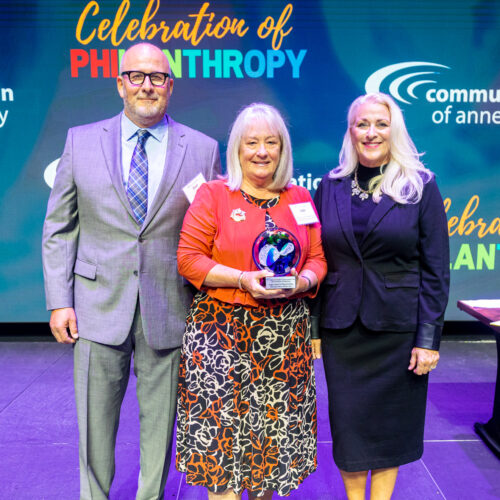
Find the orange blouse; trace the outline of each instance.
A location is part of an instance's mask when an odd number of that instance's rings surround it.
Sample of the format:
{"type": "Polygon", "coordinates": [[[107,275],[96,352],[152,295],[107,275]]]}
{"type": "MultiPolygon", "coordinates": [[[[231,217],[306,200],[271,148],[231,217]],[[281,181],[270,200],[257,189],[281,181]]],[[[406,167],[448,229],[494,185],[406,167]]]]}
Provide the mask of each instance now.
{"type": "MultiPolygon", "coordinates": [[[[224,302],[255,306],[262,305],[262,301],[258,302],[249,292],[235,288],[222,288],[203,287],[203,283],[208,273],[215,265],[220,264],[244,271],[258,271],[252,256],[252,249],[255,239],[265,228],[265,210],[246,201],[240,191],[230,191],[222,179],[203,184],[199,189],[184,219],[177,254],[179,273],[190,281],[196,288],[205,290],[207,294],[224,302]],[[245,212],[243,220],[234,220],[231,215],[235,209],[245,212]]],[[[314,208],[309,192],[304,188],[290,184],[280,195],[279,203],[267,211],[277,226],[288,230],[296,236],[301,246],[301,257],[297,267],[297,272],[306,269],[313,271],[318,278],[318,286],[300,296],[315,296],[321,282],[325,276],[327,267],[321,243],[321,223],[298,225],[289,207],[290,204],[310,202],[314,208]]]]}

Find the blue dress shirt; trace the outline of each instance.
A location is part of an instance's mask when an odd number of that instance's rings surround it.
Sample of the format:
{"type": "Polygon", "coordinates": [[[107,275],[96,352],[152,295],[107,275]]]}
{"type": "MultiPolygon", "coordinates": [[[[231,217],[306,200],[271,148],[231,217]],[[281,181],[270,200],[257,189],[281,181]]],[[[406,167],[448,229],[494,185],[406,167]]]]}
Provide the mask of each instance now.
{"type": "MultiPolygon", "coordinates": [[[[147,128],[151,135],[146,142],[145,146],[148,159],[148,211],[156,194],[163,174],[166,158],[168,135],[168,122],[166,116],[159,122],[151,127],[147,128]]],[[[140,129],[122,112],[121,123],[121,144],[122,170],[124,186],[127,186],[132,156],[137,142],[137,131],[140,129]]]]}

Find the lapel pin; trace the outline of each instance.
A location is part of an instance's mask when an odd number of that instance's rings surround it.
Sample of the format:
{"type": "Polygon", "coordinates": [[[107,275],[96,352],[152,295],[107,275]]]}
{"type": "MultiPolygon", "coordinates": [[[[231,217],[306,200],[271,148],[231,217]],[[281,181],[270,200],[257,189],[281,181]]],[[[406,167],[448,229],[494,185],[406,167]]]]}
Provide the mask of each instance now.
{"type": "Polygon", "coordinates": [[[231,214],[230,217],[236,222],[244,221],[246,219],[246,215],[244,211],[240,208],[236,208],[238,209],[234,209],[231,214]]]}

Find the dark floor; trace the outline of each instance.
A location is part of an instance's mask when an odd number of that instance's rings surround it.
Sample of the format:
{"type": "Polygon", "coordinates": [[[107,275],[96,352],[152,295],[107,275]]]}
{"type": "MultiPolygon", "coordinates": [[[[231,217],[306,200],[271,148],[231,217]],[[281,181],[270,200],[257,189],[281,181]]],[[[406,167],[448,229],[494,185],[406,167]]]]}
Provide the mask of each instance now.
{"type": "MultiPolygon", "coordinates": [[[[0,345],[0,500],[70,500],[78,498],[77,430],[72,385],[72,348],[51,342],[3,341],[0,345]]],[[[477,421],[487,421],[491,415],[496,373],[496,348],[493,340],[479,341],[447,340],[442,343],[440,366],[433,372],[430,380],[424,454],[422,459],[401,468],[393,500],[410,500],[444,499],[453,500],[484,500],[500,498],[500,462],[475,435],[472,424],[477,421]]],[[[330,456],[331,437],[329,432],[324,375],[321,362],[316,362],[319,419],[318,426],[318,469],[289,499],[346,499],[339,474],[330,456]]],[[[135,398],[135,381],[132,377],[124,403],[117,447],[117,471],[110,498],[128,500],[134,499],[138,470],[138,410],[135,398]]],[[[167,483],[165,499],[206,499],[204,489],[187,486],[182,475],[172,468],[167,483]]]]}

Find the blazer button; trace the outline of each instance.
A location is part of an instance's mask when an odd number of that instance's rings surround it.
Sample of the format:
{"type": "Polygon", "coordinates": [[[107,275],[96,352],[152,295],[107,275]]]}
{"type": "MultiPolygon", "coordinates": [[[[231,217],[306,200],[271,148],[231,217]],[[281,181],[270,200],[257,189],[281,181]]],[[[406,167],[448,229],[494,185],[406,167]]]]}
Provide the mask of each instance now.
{"type": "Polygon", "coordinates": [[[142,236],[138,238],[138,241],[141,243],[143,243],[145,240],[142,236]]]}
{"type": "Polygon", "coordinates": [[[133,271],[134,276],[138,276],[138,271],[136,270],[133,271]]]}

